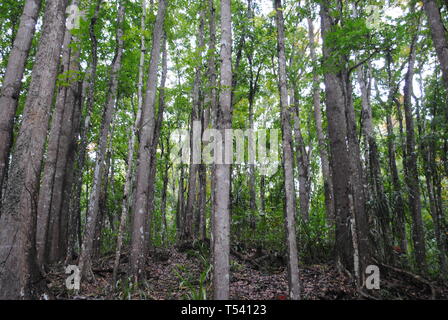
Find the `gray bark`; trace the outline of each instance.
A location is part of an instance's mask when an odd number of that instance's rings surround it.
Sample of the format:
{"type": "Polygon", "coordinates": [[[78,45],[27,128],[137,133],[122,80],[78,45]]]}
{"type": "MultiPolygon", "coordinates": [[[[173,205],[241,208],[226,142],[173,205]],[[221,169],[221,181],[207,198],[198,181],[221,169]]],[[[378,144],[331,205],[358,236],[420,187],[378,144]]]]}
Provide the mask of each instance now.
{"type": "Polygon", "coordinates": [[[148,205],[149,177],[151,169],[151,150],[153,140],[155,125],[155,104],[157,85],[157,71],[160,58],[161,44],[166,8],[167,5],[166,0],[160,0],[157,16],[153,32],[149,73],[148,77],[145,100],[142,111],[141,127],[139,129],[139,137],[138,164],[136,172],[137,179],[136,183],[135,200],[133,208],[133,216],[132,237],[130,263],[130,272],[135,281],[142,276],[144,271],[143,267],[145,263],[145,242],[150,240],[145,238],[145,228],[148,217],[148,205]]]}
{"type": "Polygon", "coordinates": [[[374,209],[381,227],[381,233],[384,251],[384,257],[389,264],[393,258],[392,253],[390,236],[391,232],[390,227],[390,212],[386,196],[384,190],[377,144],[373,127],[372,112],[370,99],[371,95],[371,86],[370,65],[368,66],[361,66],[358,75],[358,81],[361,93],[362,111],[362,128],[365,140],[369,177],[369,182],[371,202],[374,204],[374,209]]]}
{"type": "Polygon", "coordinates": [[[417,41],[418,35],[415,35],[412,40],[410,53],[408,60],[408,69],[405,77],[404,94],[404,102],[403,104],[405,112],[406,130],[406,154],[405,165],[407,169],[405,180],[409,190],[409,198],[408,200],[412,218],[412,235],[416,264],[419,271],[425,273],[426,271],[426,258],[425,237],[421,211],[419,176],[417,164],[417,152],[415,144],[415,132],[412,105],[413,83],[417,41]]]}
{"type": "Polygon", "coordinates": [[[300,290],[298,262],[298,256],[296,238],[295,218],[296,206],[296,199],[294,183],[294,163],[292,145],[292,132],[290,123],[287,86],[285,46],[284,42],[285,40],[283,10],[281,0],[275,0],[274,5],[276,12],[277,38],[278,50],[278,61],[279,65],[278,69],[281,112],[281,119],[283,135],[283,156],[284,178],[285,204],[285,217],[286,239],[288,262],[288,271],[289,299],[296,300],[300,299],[300,290]]]}
{"type": "Polygon", "coordinates": [[[145,243],[151,248],[150,234],[151,228],[151,221],[154,210],[154,191],[156,182],[157,152],[156,153],[159,143],[164,115],[165,105],[165,88],[167,76],[167,59],[168,61],[166,42],[166,34],[164,34],[162,41],[162,73],[159,92],[159,105],[158,109],[157,118],[155,124],[153,140],[151,149],[151,162],[150,166],[151,170],[149,178],[148,203],[148,212],[149,218],[147,221],[146,235],[144,236],[149,240],[145,243]]]}
{"type": "Polygon", "coordinates": [[[40,173],[52,99],[56,81],[57,71],[64,33],[65,11],[68,0],[55,0],[46,4],[42,34],[38,48],[30,86],[25,104],[23,120],[17,139],[2,209],[0,221],[0,241],[1,245],[0,250],[0,299],[23,299],[37,297],[41,288],[38,284],[40,279],[37,264],[35,245],[35,238],[37,214],[37,202],[40,173]]]}
{"type": "MultiPolygon", "coordinates": [[[[332,180],[334,191],[335,221],[335,234],[336,238],[335,245],[335,250],[337,263],[350,270],[354,269],[352,258],[353,251],[350,227],[350,205],[349,201],[350,179],[350,173],[349,158],[347,142],[347,127],[345,113],[345,104],[339,75],[329,70],[324,73],[326,97],[326,104],[328,123],[328,132],[330,144],[332,180]]],[[[332,28],[332,21],[328,1],[321,2],[321,18],[323,45],[323,57],[325,62],[332,55],[332,51],[326,42],[326,35],[332,28]]]]}
{"type": "Polygon", "coordinates": [[[333,193],[333,187],[328,156],[327,145],[322,125],[322,117],[320,91],[320,78],[317,71],[317,65],[318,61],[315,48],[315,37],[313,21],[308,18],[309,33],[308,33],[310,44],[310,53],[312,61],[315,66],[313,68],[313,99],[314,115],[319,148],[319,153],[321,161],[322,174],[323,178],[324,186],[325,200],[327,217],[329,226],[333,228],[334,226],[335,213],[333,193]]]}
{"type": "MultiPolygon", "coordinates": [[[[229,299],[230,246],[230,164],[215,164],[214,181],[215,194],[213,206],[213,231],[214,235],[213,248],[213,274],[214,296],[214,300],[225,300],[229,299]]],[[[232,46],[231,5],[230,0],[221,0],[221,78],[220,85],[221,89],[219,101],[218,122],[217,120],[218,129],[222,132],[226,129],[230,129],[232,122],[231,116],[232,92],[232,62],[231,58],[232,46]]],[[[224,144],[217,146],[224,150],[224,144]]]]}
{"type": "Polygon", "coordinates": [[[22,86],[22,79],[35,30],[37,20],[41,5],[41,0],[27,0],[25,3],[18,30],[9,56],[8,63],[4,77],[0,95],[0,201],[3,190],[4,179],[6,178],[10,149],[12,145],[14,118],[16,113],[20,91],[22,86]]]}
{"type": "Polygon", "coordinates": [[[98,43],[95,33],[95,26],[97,22],[101,6],[102,0],[96,0],[94,13],[90,21],[89,30],[89,34],[91,42],[91,65],[84,79],[82,87],[83,91],[82,98],[82,108],[86,109],[86,115],[82,122],[80,129],[80,133],[79,146],[76,157],[76,167],[73,179],[73,187],[69,202],[69,217],[73,222],[70,226],[68,244],[68,254],[66,260],[71,259],[71,254],[73,251],[77,236],[80,250],[82,239],[80,233],[81,220],[80,217],[80,202],[82,187],[83,171],[85,162],[87,145],[88,141],[87,136],[91,126],[91,115],[94,103],[94,98],[98,59],[97,47],[98,43]]]}

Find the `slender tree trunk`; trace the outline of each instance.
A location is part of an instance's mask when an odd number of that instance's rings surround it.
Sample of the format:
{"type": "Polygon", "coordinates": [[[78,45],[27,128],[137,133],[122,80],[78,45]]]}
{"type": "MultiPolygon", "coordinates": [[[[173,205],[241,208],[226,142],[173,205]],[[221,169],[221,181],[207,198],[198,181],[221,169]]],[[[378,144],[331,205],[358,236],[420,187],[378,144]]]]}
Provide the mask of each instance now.
{"type": "Polygon", "coordinates": [[[24,109],[24,115],[13,155],[13,159],[7,184],[0,221],[1,226],[0,233],[0,262],[0,299],[24,299],[37,297],[39,293],[40,276],[36,256],[35,244],[36,240],[37,204],[40,171],[48,125],[51,104],[57,76],[57,71],[64,33],[64,14],[68,0],[55,0],[46,4],[43,29],[37,52],[30,85],[24,109]]]}
{"type": "Polygon", "coordinates": [[[69,204],[69,216],[72,220],[71,229],[69,236],[68,254],[66,260],[71,259],[72,252],[77,236],[80,250],[82,241],[81,232],[81,221],[80,202],[83,180],[84,167],[88,142],[87,135],[90,130],[91,124],[91,115],[94,103],[98,57],[97,50],[98,42],[95,33],[95,26],[97,22],[100,11],[102,0],[97,0],[95,4],[94,13],[90,21],[89,32],[92,50],[91,55],[91,65],[85,77],[82,85],[84,93],[82,96],[84,108],[86,109],[86,116],[83,121],[80,132],[79,146],[76,157],[76,168],[74,173],[73,182],[74,187],[71,193],[69,204]]]}
{"type": "MultiPolygon", "coordinates": [[[[259,87],[259,80],[262,66],[261,62],[256,73],[254,69],[254,30],[252,29],[249,34],[249,41],[250,43],[246,53],[249,65],[249,91],[248,95],[249,109],[249,124],[250,134],[248,138],[249,140],[249,197],[250,219],[250,226],[254,231],[256,228],[256,213],[257,209],[256,200],[256,181],[255,160],[256,162],[255,141],[256,137],[254,131],[254,108],[255,100],[259,87]]],[[[251,22],[251,26],[254,27],[253,7],[252,0],[248,0],[247,18],[251,22]]]]}
{"type": "MultiPolygon", "coordinates": [[[[80,130],[82,111],[82,97],[81,88],[82,84],[76,83],[79,87],[73,102],[75,105],[73,116],[71,137],[68,148],[69,152],[67,158],[66,171],[64,179],[63,199],[61,209],[63,216],[61,223],[61,243],[60,241],[61,252],[65,254],[65,261],[69,263],[68,257],[72,259],[75,245],[74,237],[76,228],[76,220],[70,213],[70,204],[75,178],[75,165],[76,155],[79,151],[78,144],[78,138],[80,134],[80,130]]],[[[66,103],[70,103],[69,98],[66,103]]]]}
{"type": "MultiPolygon", "coordinates": [[[[388,99],[386,103],[386,115],[387,139],[389,166],[391,173],[391,179],[393,188],[394,200],[394,210],[397,214],[393,217],[395,221],[394,226],[394,232],[400,248],[403,252],[407,252],[406,223],[405,216],[403,195],[396,162],[396,157],[395,136],[391,117],[392,111],[391,105],[394,103],[394,98],[396,91],[392,82],[391,63],[392,56],[389,53],[386,60],[387,64],[388,82],[389,90],[388,99]]],[[[379,96],[379,92],[377,88],[377,96],[379,96]]]]}
{"type": "Polygon", "coordinates": [[[366,143],[369,175],[369,182],[370,190],[369,194],[381,227],[381,233],[384,251],[384,257],[387,262],[391,263],[393,258],[392,253],[392,244],[390,238],[391,231],[390,228],[390,214],[387,199],[385,195],[381,173],[380,161],[378,153],[378,147],[376,141],[373,127],[371,103],[370,100],[371,93],[370,64],[368,68],[362,66],[358,73],[358,81],[361,93],[362,111],[362,128],[366,143]]]}
{"type": "Polygon", "coordinates": [[[20,22],[8,60],[8,64],[3,79],[0,96],[0,204],[2,199],[3,185],[7,170],[10,151],[12,144],[14,120],[18,103],[19,96],[22,85],[22,79],[35,30],[35,28],[41,5],[41,0],[26,0],[20,22]]]}
{"type": "MultiPolygon", "coordinates": [[[[184,226],[184,240],[192,240],[194,231],[194,214],[198,208],[196,201],[198,175],[199,171],[199,164],[195,163],[195,159],[197,159],[201,150],[194,149],[195,144],[193,141],[198,138],[194,136],[195,129],[194,131],[195,123],[201,120],[201,115],[200,111],[201,107],[200,91],[202,72],[201,73],[202,65],[201,60],[199,60],[195,70],[195,74],[192,97],[192,105],[193,105],[191,117],[190,144],[190,157],[189,174],[188,191],[186,213],[186,220],[184,226]]],[[[204,12],[201,8],[199,20],[200,19],[197,44],[197,50],[199,54],[202,51],[204,46],[204,12]]]]}
{"type": "Polygon", "coordinates": [[[368,260],[370,256],[369,251],[369,236],[367,214],[365,196],[365,188],[366,184],[361,161],[361,154],[356,125],[355,113],[353,104],[352,81],[349,73],[345,69],[342,72],[342,84],[345,101],[345,105],[347,126],[347,136],[348,146],[350,169],[351,173],[350,180],[351,189],[349,197],[350,202],[357,235],[353,238],[354,248],[358,249],[358,256],[354,256],[355,266],[354,271],[358,281],[358,286],[362,286],[365,282],[364,280],[366,267],[368,266],[368,260]]]}
{"type": "Polygon", "coordinates": [[[166,0],[160,0],[157,16],[153,31],[151,55],[149,73],[147,84],[145,101],[142,111],[142,117],[141,126],[139,134],[139,144],[137,174],[135,198],[133,213],[132,240],[130,262],[130,272],[135,281],[143,275],[145,260],[145,242],[150,240],[145,238],[144,231],[148,217],[148,205],[149,177],[151,169],[151,153],[150,149],[152,146],[155,127],[155,104],[157,85],[157,71],[160,58],[161,44],[166,8],[166,0]]]}
{"type": "Polygon", "coordinates": [[[309,17],[308,19],[309,33],[308,33],[310,44],[310,53],[312,61],[315,65],[313,69],[313,103],[317,137],[318,141],[322,172],[324,187],[326,210],[329,227],[334,227],[335,213],[333,193],[333,186],[332,182],[329,162],[326,142],[322,125],[322,117],[320,91],[320,81],[317,69],[318,60],[317,59],[315,45],[315,37],[313,21],[309,17]]]}
{"type": "MultiPolygon", "coordinates": [[[[217,75],[216,68],[216,60],[215,56],[216,52],[216,14],[214,4],[214,0],[208,0],[209,20],[209,26],[208,59],[207,64],[208,68],[208,72],[207,76],[208,84],[207,96],[209,100],[209,110],[211,127],[215,129],[217,125],[218,105],[217,75]]],[[[212,163],[210,172],[210,187],[211,185],[210,199],[212,210],[210,217],[210,248],[214,248],[214,244],[213,213],[213,205],[215,202],[215,165],[212,163]]],[[[213,264],[214,259],[213,256],[213,250],[211,250],[211,255],[210,260],[213,264]]]]}
{"type": "Polygon", "coordinates": [[[416,264],[419,271],[425,273],[426,271],[426,258],[425,237],[421,211],[419,176],[417,162],[417,153],[415,145],[415,139],[414,124],[412,106],[413,81],[414,75],[414,68],[416,56],[417,34],[412,39],[410,54],[408,60],[408,69],[405,77],[404,94],[404,104],[406,127],[406,151],[407,155],[405,165],[407,169],[407,173],[405,179],[409,192],[409,205],[413,222],[412,227],[412,235],[415,254],[416,264]]]}
{"type": "Polygon", "coordinates": [[[286,239],[286,244],[288,252],[288,274],[289,294],[290,300],[296,300],[300,299],[300,290],[298,262],[298,256],[296,238],[295,218],[296,206],[296,199],[294,183],[294,169],[293,165],[294,161],[293,157],[291,128],[288,107],[287,77],[286,73],[285,40],[283,10],[281,0],[275,0],[274,5],[276,12],[277,38],[278,50],[278,61],[279,65],[278,69],[281,111],[281,119],[283,135],[283,156],[284,178],[285,204],[285,217],[286,239]]]}
{"type": "Polygon", "coordinates": [[[160,137],[162,128],[163,119],[165,108],[165,89],[167,74],[167,59],[168,61],[166,42],[166,34],[164,34],[162,41],[162,73],[160,86],[159,93],[159,103],[157,118],[155,124],[154,135],[151,150],[151,167],[150,165],[151,170],[149,178],[148,203],[148,212],[149,216],[147,229],[147,233],[146,238],[149,240],[145,243],[150,246],[151,244],[150,237],[151,221],[154,210],[154,194],[156,174],[157,160],[157,148],[159,144],[160,137]]]}
{"type": "MultiPolygon", "coordinates": [[[[214,300],[225,300],[229,299],[229,282],[230,260],[230,164],[223,163],[215,164],[214,180],[215,195],[213,207],[213,230],[214,234],[213,249],[213,274],[214,296],[214,300]]],[[[218,128],[222,133],[226,129],[231,129],[232,122],[231,115],[232,93],[232,63],[231,59],[232,43],[231,10],[231,0],[221,0],[221,74],[221,79],[220,83],[221,91],[219,101],[218,128]]],[[[224,144],[216,146],[225,150],[224,144]]]]}
{"type": "Polygon", "coordinates": [[[102,175],[104,168],[104,162],[107,149],[108,139],[116,102],[118,86],[118,77],[121,67],[121,63],[123,51],[123,28],[125,9],[123,2],[120,1],[118,10],[116,40],[117,44],[115,56],[111,67],[110,78],[106,102],[101,127],[96,159],[96,163],[94,171],[94,176],[87,214],[87,222],[85,232],[82,243],[81,253],[79,261],[79,267],[81,271],[81,277],[91,276],[91,260],[95,231],[95,227],[97,223],[99,207],[99,201],[101,190],[102,175]]]}

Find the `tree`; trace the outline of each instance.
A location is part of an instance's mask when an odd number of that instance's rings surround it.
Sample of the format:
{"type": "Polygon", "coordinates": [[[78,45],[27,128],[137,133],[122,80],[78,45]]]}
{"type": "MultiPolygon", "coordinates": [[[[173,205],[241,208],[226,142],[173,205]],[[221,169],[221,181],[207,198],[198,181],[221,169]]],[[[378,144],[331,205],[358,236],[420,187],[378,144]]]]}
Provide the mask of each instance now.
{"type": "MultiPolygon", "coordinates": [[[[214,299],[219,300],[227,300],[229,296],[230,246],[229,247],[230,217],[230,164],[222,162],[215,164],[214,180],[215,196],[213,206],[213,273],[214,299]]],[[[221,73],[219,105],[217,125],[218,129],[222,132],[226,129],[231,129],[232,122],[231,115],[232,62],[231,60],[232,40],[231,17],[231,7],[230,0],[221,0],[221,73]]],[[[225,150],[224,144],[216,146],[222,150],[225,150]]]]}
{"type": "MultiPolygon", "coordinates": [[[[426,255],[423,224],[421,210],[419,176],[417,164],[417,153],[415,145],[415,133],[414,122],[412,114],[412,103],[413,87],[414,69],[416,57],[416,50],[418,34],[415,34],[412,40],[408,61],[408,67],[405,78],[404,90],[404,105],[406,125],[406,154],[405,164],[407,168],[407,173],[405,178],[409,191],[409,205],[413,222],[413,230],[412,235],[414,246],[416,263],[419,271],[426,272],[426,255]]],[[[417,29],[419,30],[419,20],[417,29]]]]}
{"type": "Polygon", "coordinates": [[[145,238],[144,231],[146,224],[144,219],[147,219],[148,205],[149,176],[151,169],[151,162],[150,149],[152,146],[155,127],[155,104],[157,84],[157,73],[160,56],[162,35],[166,9],[167,4],[165,0],[160,0],[155,24],[153,29],[153,33],[151,54],[145,98],[142,113],[141,123],[139,127],[139,138],[138,163],[136,171],[137,179],[136,183],[135,200],[133,208],[132,242],[131,247],[131,268],[130,273],[135,280],[140,279],[143,274],[143,268],[145,261],[145,242],[150,240],[145,238]]]}
{"type": "Polygon", "coordinates": [[[296,240],[295,219],[296,203],[295,196],[293,160],[292,141],[290,120],[289,113],[286,71],[286,63],[284,39],[284,27],[283,10],[281,0],[275,0],[274,4],[276,12],[277,38],[278,48],[278,67],[281,113],[281,118],[283,137],[283,158],[284,180],[285,202],[285,218],[286,238],[288,262],[288,273],[289,295],[290,299],[295,300],[300,299],[300,293],[297,246],[296,240]]]}
{"type": "Polygon", "coordinates": [[[14,119],[16,112],[20,90],[22,86],[22,79],[35,30],[37,20],[41,5],[41,0],[27,0],[24,6],[22,15],[20,19],[20,23],[14,43],[8,59],[8,64],[1,89],[0,102],[0,198],[3,191],[3,186],[8,166],[8,162],[10,151],[12,144],[14,119]]]}
{"type": "Polygon", "coordinates": [[[312,19],[307,19],[309,31],[308,35],[310,44],[310,55],[313,65],[313,99],[314,115],[316,126],[316,131],[319,147],[319,152],[321,160],[322,173],[324,182],[324,187],[326,207],[327,217],[330,226],[334,228],[335,211],[333,193],[333,187],[328,156],[327,146],[322,124],[322,118],[320,90],[320,81],[317,69],[318,68],[317,63],[318,63],[315,46],[315,36],[314,27],[312,19]]]}
{"type": "Polygon", "coordinates": [[[39,176],[48,126],[51,103],[56,82],[57,70],[64,32],[64,15],[68,0],[57,0],[47,3],[45,11],[43,30],[39,43],[28,96],[25,104],[24,117],[17,139],[12,157],[13,161],[7,183],[0,221],[1,228],[0,233],[0,262],[0,299],[26,299],[38,297],[42,290],[42,285],[36,258],[35,242],[37,201],[39,182],[39,176]]]}

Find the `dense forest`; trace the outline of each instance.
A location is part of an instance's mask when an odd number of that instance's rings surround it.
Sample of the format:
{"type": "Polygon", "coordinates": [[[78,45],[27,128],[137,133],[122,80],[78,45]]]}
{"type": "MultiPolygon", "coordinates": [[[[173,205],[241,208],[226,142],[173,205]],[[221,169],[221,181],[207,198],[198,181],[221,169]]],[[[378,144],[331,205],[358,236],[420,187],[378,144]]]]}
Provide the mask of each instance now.
{"type": "Polygon", "coordinates": [[[1,0],[0,11],[0,299],[282,299],[448,299],[448,1],[436,0],[149,0],[1,0]]]}

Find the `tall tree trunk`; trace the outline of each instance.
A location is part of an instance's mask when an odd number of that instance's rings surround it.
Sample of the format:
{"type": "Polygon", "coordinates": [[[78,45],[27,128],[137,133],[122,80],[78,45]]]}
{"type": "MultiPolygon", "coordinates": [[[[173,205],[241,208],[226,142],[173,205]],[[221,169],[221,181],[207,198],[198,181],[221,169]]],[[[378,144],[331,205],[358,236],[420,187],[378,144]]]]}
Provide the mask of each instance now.
{"type": "MultiPolygon", "coordinates": [[[[391,178],[393,189],[394,210],[396,214],[394,217],[394,233],[398,241],[398,244],[402,252],[407,252],[406,223],[405,216],[403,195],[396,162],[396,155],[395,138],[391,115],[392,113],[392,106],[394,102],[394,97],[396,93],[396,87],[393,83],[391,68],[392,58],[389,52],[386,59],[388,78],[389,93],[386,103],[386,121],[387,131],[388,161],[390,172],[391,170],[391,178]]],[[[379,92],[377,88],[377,96],[379,96],[379,92]]]]}
{"type": "MultiPolygon", "coordinates": [[[[216,49],[216,14],[214,4],[214,0],[208,0],[209,20],[209,25],[208,58],[207,62],[208,72],[207,77],[208,83],[207,98],[209,102],[209,114],[211,126],[212,128],[216,128],[218,111],[218,102],[217,98],[218,94],[217,85],[216,58],[215,59],[216,49]]],[[[210,216],[210,247],[214,249],[213,212],[213,205],[215,202],[215,166],[213,163],[210,169],[210,187],[211,185],[210,200],[212,209],[212,213],[210,216]]],[[[214,262],[213,254],[213,250],[211,250],[210,262],[214,262]]],[[[207,128],[204,124],[204,130],[207,128]]]]}
{"type": "Polygon", "coordinates": [[[161,44],[166,8],[166,0],[160,0],[157,16],[153,32],[150,65],[144,105],[142,111],[142,117],[139,135],[138,165],[136,174],[137,176],[135,198],[133,210],[132,242],[131,246],[130,267],[130,272],[136,281],[143,275],[144,270],[145,256],[145,242],[150,240],[145,238],[144,229],[145,229],[148,210],[148,205],[149,177],[151,169],[151,153],[150,148],[152,147],[155,125],[155,104],[157,85],[157,71],[160,58],[161,44]]]}
{"type": "Polygon", "coordinates": [[[70,226],[68,252],[66,260],[71,258],[77,236],[80,250],[82,241],[81,234],[80,201],[83,181],[84,165],[85,163],[88,140],[87,136],[91,126],[91,115],[94,103],[96,76],[97,72],[98,56],[97,50],[98,42],[95,33],[95,26],[97,22],[100,11],[102,0],[97,0],[94,9],[94,13],[90,21],[89,30],[89,34],[91,42],[91,65],[84,79],[82,87],[84,92],[82,95],[82,102],[86,115],[82,122],[80,129],[79,145],[76,157],[76,167],[73,179],[73,188],[70,196],[68,213],[73,222],[70,226]]]}
{"type": "MultiPolygon", "coordinates": [[[[230,247],[230,165],[223,162],[215,165],[214,180],[215,196],[213,206],[213,231],[214,235],[213,248],[213,274],[214,296],[214,300],[227,300],[229,296],[230,247]]],[[[219,107],[217,124],[218,128],[222,133],[226,129],[231,129],[232,123],[231,113],[232,95],[232,63],[231,59],[232,43],[231,8],[231,0],[221,0],[221,63],[221,73],[219,107]]],[[[216,147],[225,150],[224,143],[216,147]]]]}
{"type": "Polygon", "coordinates": [[[150,166],[151,170],[149,178],[148,203],[148,213],[149,217],[147,220],[148,225],[146,229],[147,233],[145,236],[147,240],[146,245],[151,246],[150,235],[151,224],[152,216],[154,212],[154,191],[156,182],[157,152],[157,148],[159,144],[163,121],[165,108],[165,88],[167,76],[167,66],[168,54],[167,50],[166,41],[167,41],[165,32],[162,41],[162,73],[160,86],[159,93],[159,104],[153,139],[152,146],[150,150],[151,154],[150,158],[151,160],[151,164],[150,166]]]}
{"type": "Polygon", "coordinates": [[[317,137],[318,141],[324,187],[326,210],[328,223],[331,228],[334,228],[335,213],[333,193],[333,184],[331,179],[331,175],[326,142],[323,130],[320,91],[320,81],[317,66],[318,60],[316,55],[315,42],[315,37],[313,21],[308,17],[308,24],[309,30],[308,34],[310,43],[310,53],[312,61],[315,65],[313,68],[313,103],[317,137]]]}
{"type": "MultiPolygon", "coordinates": [[[[194,214],[198,208],[196,201],[197,190],[196,189],[199,176],[199,164],[195,163],[195,159],[200,159],[197,154],[202,151],[194,149],[195,144],[194,140],[198,138],[194,135],[195,131],[195,124],[201,120],[201,105],[200,92],[202,72],[201,73],[202,65],[201,58],[197,62],[193,87],[192,98],[191,128],[190,133],[190,157],[189,174],[188,191],[186,213],[186,220],[184,226],[184,230],[183,234],[184,240],[192,240],[194,231],[194,214]]],[[[204,10],[201,9],[199,14],[200,16],[199,28],[197,40],[197,47],[196,49],[200,54],[204,47],[204,10]]],[[[202,57],[202,53],[198,56],[202,57]]],[[[198,133],[202,133],[202,129],[201,131],[198,133]]]]}
{"type": "Polygon", "coordinates": [[[3,185],[7,173],[9,155],[12,144],[14,119],[16,112],[20,92],[22,85],[22,80],[29,52],[32,44],[32,40],[35,32],[35,28],[41,5],[41,0],[26,0],[20,22],[8,60],[8,64],[3,79],[0,96],[0,204],[2,199],[3,185]]]}
{"type": "MultiPolygon", "coordinates": [[[[251,46],[246,53],[249,65],[249,91],[248,95],[249,109],[249,124],[250,134],[248,138],[249,140],[249,197],[250,219],[250,226],[254,231],[256,227],[256,217],[255,215],[257,210],[256,199],[256,180],[255,163],[256,159],[255,142],[256,137],[254,131],[254,107],[256,95],[259,89],[259,80],[262,66],[261,62],[256,73],[254,69],[254,30],[251,30],[249,34],[249,42],[251,46]]],[[[255,23],[253,15],[253,7],[252,0],[248,0],[247,18],[251,23],[253,28],[255,23]]]]}
{"type": "MultiPolygon", "coordinates": [[[[351,210],[353,214],[352,219],[352,228],[356,233],[356,237],[353,237],[354,248],[357,248],[357,252],[354,256],[354,271],[358,282],[358,286],[362,286],[365,282],[364,280],[366,267],[368,266],[369,250],[369,236],[367,214],[365,196],[365,186],[366,184],[361,161],[361,152],[357,132],[355,114],[353,102],[352,83],[349,71],[342,70],[342,84],[345,101],[345,105],[347,126],[347,136],[350,170],[350,181],[351,189],[349,197],[349,203],[351,203],[351,210]]],[[[349,58],[343,57],[347,64],[349,58]]]]}
{"type": "Polygon", "coordinates": [[[447,32],[441,17],[440,11],[436,1],[434,0],[424,0],[424,9],[428,18],[432,38],[433,42],[440,64],[443,79],[445,87],[448,91],[448,45],[447,32]]]}
{"type": "Polygon", "coordinates": [[[37,202],[40,173],[51,105],[57,75],[57,71],[64,33],[64,15],[68,0],[56,0],[47,3],[45,12],[43,29],[37,52],[28,95],[25,104],[24,115],[13,155],[13,159],[4,199],[0,221],[1,228],[0,233],[0,262],[0,299],[23,299],[37,297],[39,293],[40,276],[37,264],[35,245],[36,239],[37,202]]]}
{"type": "Polygon", "coordinates": [[[96,226],[97,222],[99,207],[99,201],[101,190],[102,174],[104,170],[104,164],[107,148],[109,133],[117,98],[118,84],[118,77],[121,66],[123,51],[123,29],[125,9],[123,1],[119,1],[119,6],[117,20],[116,43],[117,43],[115,56],[111,68],[107,97],[101,126],[100,135],[96,157],[96,161],[92,188],[89,200],[89,204],[87,212],[87,222],[82,244],[81,253],[79,261],[79,267],[81,271],[81,277],[91,276],[91,259],[96,226]]]}
{"type": "Polygon", "coordinates": [[[284,42],[285,40],[283,10],[281,0],[275,0],[274,5],[276,12],[277,38],[278,52],[278,69],[281,112],[281,119],[283,135],[283,156],[284,178],[285,204],[285,215],[286,243],[288,259],[288,274],[289,294],[290,300],[296,300],[300,299],[300,292],[297,245],[296,240],[295,215],[296,209],[296,199],[294,183],[294,171],[293,162],[294,164],[292,145],[292,137],[289,113],[287,85],[285,46],[284,42]]]}
{"type": "MultiPolygon", "coordinates": [[[[39,193],[39,197],[37,209],[37,220],[36,243],[38,262],[41,266],[45,264],[47,259],[46,255],[48,227],[50,220],[50,215],[54,181],[58,151],[60,135],[65,107],[65,102],[67,86],[59,86],[57,94],[55,108],[52,116],[51,127],[48,139],[47,153],[39,193]]],[[[70,62],[70,45],[72,37],[70,30],[66,29],[64,37],[61,67],[61,76],[68,74],[70,62]]]]}
{"type": "Polygon", "coordinates": [[[413,240],[416,264],[419,271],[425,273],[426,271],[426,258],[425,237],[421,211],[419,176],[417,162],[417,152],[415,144],[414,119],[413,118],[412,103],[414,68],[416,57],[416,50],[418,35],[415,35],[412,40],[410,53],[408,60],[408,69],[405,77],[404,94],[404,104],[406,127],[406,151],[407,155],[405,165],[407,169],[407,173],[405,179],[409,192],[409,205],[413,222],[412,227],[412,236],[413,240]]]}
{"type": "MultiPolygon", "coordinates": [[[[345,113],[345,104],[341,86],[341,79],[337,74],[329,70],[324,73],[325,80],[326,100],[328,124],[328,131],[330,143],[332,177],[334,192],[334,199],[336,232],[335,247],[337,262],[350,271],[354,269],[352,258],[353,250],[349,221],[350,217],[350,204],[349,200],[350,190],[350,173],[349,158],[347,142],[347,129],[345,113]]],[[[324,61],[328,61],[333,52],[327,43],[327,33],[331,31],[333,24],[328,1],[321,2],[321,17],[323,45],[323,53],[324,61]]]]}
{"type": "Polygon", "coordinates": [[[390,264],[393,260],[390,236],[391,232],[390,227],[390,214],[387,199],[385,195],[381,173],[380,161],[378,153],[378,148],[373,127],[372,112],[370,99],[371,93],[371,86],[370,65],[367,67],[361,65],[358,75],[358,81],[361,93],[362,113],[362,129],[366,143],[369,175],[369,180],[371,203],[373,203],[375,212],[381,227],[381,233],[384,251],[384,257],[390,264]]]}
{"type": "MultiPolygon", "coordinates": [[[[70,78],[70,75],[75,74],[79,71],[79,63],[80,49],[73,44],[75,40],[71,34],[70,30],[66,30],[63,48],[62,66],[61,70],[64,77],[64,81],[70,83],[69,87],[65,85],[59,88],[56,100],[56,104],[49,136],[48,149],[39,196],[37,224],[37,246],[38,262],[42,265],[48,262],[54,262],[63,257],[60,245],[60,227],[64,224],[66,212],[61,211],[63,192],[62,192],[70,146],[73,138],[72,131],[74,124],[73,119],[77,105],[79,90],[79,84],[77,80],[70,78]]],[[[74,0],[72,4],[77,5],[78,1],[74,0]]]]}
{"type": "MultiPolygon", "coordinates": [[[[75,165],[76,155],[79,151],[78,138],[80,134],[80,130],[82,111],[82,84],[78,83],[78,89],[75,93],[73,104],[75,104],[73,115],[71,135],[70,141],[68,147],[68,152],[65,172],[63,192],[63,198],[60,212],[62,213],[61,226],[61,233],[60,242],[61,254],[65,254],[65,261],[69,262],[68,257],[72,258],[75,245],[74,240],[72,243],[72,231],[76,229],[76,221],[70,213],[70,204],[72,192],[74,186],[75,170],[75,165]]],[[[72,103],[69,98],[66,103],[72,103]]]]}
{"type": "MultiPolygon", "coordinates": [[[[51,223],[52,217],[56,218],[57,224],[53,226],[57,233],[55,241],[50,243],[49,261],[54,262],[66,256],[60,244],[65,241],[62,234],[65,234],[65,228],[69,211],[62,211],[65,181],[69,156],[72,150],[71,149],[73,138],[73,129],[77,124],[73,122],[76,110],[77,99],[79,92],[79,83],[75,80],[67,90],[65,94],[65,110],[63,114],[62,123],[60,134],[57,159],[54,177],[53,194],[51,205],[50,218],[51,223]]],[[[79,49],[72,49],[71,63],[69,67],[69,71],[76,75],[79,70],[79,49]]]]}

